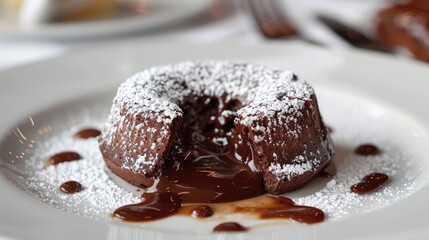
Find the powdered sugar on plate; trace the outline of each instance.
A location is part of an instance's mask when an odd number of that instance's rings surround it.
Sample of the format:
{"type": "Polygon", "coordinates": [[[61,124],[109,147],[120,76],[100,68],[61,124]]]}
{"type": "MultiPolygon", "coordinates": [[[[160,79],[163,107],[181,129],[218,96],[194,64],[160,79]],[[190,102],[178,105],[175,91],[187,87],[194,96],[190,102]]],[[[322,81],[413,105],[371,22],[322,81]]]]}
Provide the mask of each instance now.
{"type": "MultiPolygon", "coordinates": [[[[28,169],[34,168],[35,172],[34,176],[27,179],[28,188],[38,197],[43,201],[48,203],[64,211],[99,220],[105,220],[109,218],[114,209],[126,204],[139,202],[140,198],[133,193],[126,190],[114,183],[107,174],[102,156],[98,149],[98,143],[95,138],[89,139],[77,139],[73,137],[74,133],[79,130],[76,126],[71,129],[54,136],[48,140],[39,145],[33,156],[28,162],[28,169]],[[45,167],[46,159],[57,153],[70,150],[77,152],[84,158],[80,160],[62,163],[45,167]],[[65,194],[59,191],[59,186],[63,183],[70,180],[77,181],[82,184],[84,190],[78,193],[72,194],[65,194]]],[[[101,124],[94,123],[91,125],[100,126],[101,124]]]]}
{"type": "Polygon", "coordinates": [[[322,91],[319,96],[322,113],[325,121],[333,130],[332,136],[336,153],[334,160],[334,166],[329,166],[328,171],[336,172],[333,178],[325,183],[321,184],[319,179],[315,178],[311,184],[319,180],[318,189],[311,194],[305,195],[293,193],[290,194],[298,204],[318,207],[324,211],[330,220],[336,220],[341,218],[370,212],[387,206],[393,202],[409,196],[416,188],[416,179],[420,171],[418,167],[424,158],[424,153],[419,148],[424,149],[422,140],[414,136],[413,132],[420,127],[410,120],[407,116],[383,106],[378,106],[369,100],[348,98],[342,93],[330,93],[335,95],[329,97],[329,91],[322,91]],[[361,180],[364,176],[376,172],[387,174],[391,180],[379,191],[364,195],[360,195],[350,192],[350,187],[361,180]],[[355,154],[354,151],[359,145],[368,143],[374,144],[382,150],[380,154],[373,156],[363,156],[355,154]]]}
{"type": "MultiPolygon", "coordinates": [[[[312,206],[322,209],[327,214],[327,221],[333,221],[380,209],[408,196],[417,190],[422,180],[419,169],[423,163],[424,152],[419,152],[420,146],[427,143],[416,137],[416,132],[426,131],[421,126],[395,110],[390,110],[371,101],[362,101],[358,97],[328,89],[318,88],[317,93],[322,115],[327,125],[333,128],[332,137],[336,154],[333,164],[328,171],[336,170],[334,177],[329,179],[317,176],[309,184],[298,190],[284,195],[294,200],[298,204],[312,206]],[[378,192],[362,196],[350,192],[349,187],[371,172],[381,172],[390,176],[390,182],[378,192]],[[359,156],[353,153],[358,144],[373,143],[382,150],[382,154],[375,156],[359,156]]],[[[12,161],[4,164],[25,177],[16,177],[12,174],[4,175],[25,191],[29,192],[44,202],[61,210],[100,221],[112,221],[111,214],[114,209],[122,205],[139,202],[141,192],[135,192],[136,187],[123,187],[123,183],[118,184],[110,175],[104,164],[96,139],[74,139],[73,134],[85,127],[102,127],[109,111],[107,103],[111,102],[111,96],[76,100],[72,110],[65,107],[58,108],[34,118],[37,127],[33,129],[22,126],[18,126],[28,139],[34,138],[36,143],[32,149],[12,149],[11,156],[18,152],[26,152],[22,165],[12,161]],[[82,160],[45,167],[47,157],[66,150],[77,151],[83,158],[82,160]],[[75,180],[83,184],[84,190],[76,194],[68,195],[59,191],[59,187],[64,181],[75,180]],[[52,132],[40,138],[38,131],[42,126],[52,126],[52,132]]],[[[2,145],[17,139],[12,135],[5,139],[2,145]]]]}

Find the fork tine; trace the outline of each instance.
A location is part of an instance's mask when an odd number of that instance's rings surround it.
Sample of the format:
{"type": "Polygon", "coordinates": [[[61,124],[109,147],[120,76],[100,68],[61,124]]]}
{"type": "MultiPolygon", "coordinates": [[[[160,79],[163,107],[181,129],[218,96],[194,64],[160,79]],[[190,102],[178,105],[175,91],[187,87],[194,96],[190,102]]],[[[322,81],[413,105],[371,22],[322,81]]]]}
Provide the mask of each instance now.
{"type": "Polygon", "coordinates": [[[268,5],[265,0],[261,1],[262,0],[247,0],[248,4],[255,21],[263,34],[268,38],[278,38],[284,36],[283,31],[280,30],[277,23],[276,24],[277,20],[273,18],[273,15],[268,5]]]}
{"type": "Polygon", "coordinates": [[[288,36],[296,34],[296,30],[295,29],[288,18],[286,16],[284,12],[282,7],[279,4],[278,0],[264,0],[266,1],[270,3],[271,4],[267,4],[270,8],[271,11],[273,15],[276,19],[278,21],[276,21],[278,29],[282,32],[284,36],[288,36]]]}

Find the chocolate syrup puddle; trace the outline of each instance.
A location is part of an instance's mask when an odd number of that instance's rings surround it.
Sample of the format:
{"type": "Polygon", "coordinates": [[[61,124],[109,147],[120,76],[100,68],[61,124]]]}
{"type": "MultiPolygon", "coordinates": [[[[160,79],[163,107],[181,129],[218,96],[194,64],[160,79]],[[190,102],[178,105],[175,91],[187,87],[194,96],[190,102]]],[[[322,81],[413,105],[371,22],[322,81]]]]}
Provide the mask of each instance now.
{"type": "Polygon", "coordinates": [[[83,129],[78,132],[74,135],[74,137],[80,139],[84,139],[93,138],[98,136],[102,133],[97,129],[91,128],[86,128],[88,129],[83,129]]]}
{"type": "MultiPolygon", "coordinates": [[[[242,103],[235,99],[228,101],[223,98],[209,98],[194,106],[190,103],[182,107],[185,112],[182,127],[173,145],[172,149],[165,159],[167,165],[162,174],[155,182],[142,196],[143,202],[136,204],[121,207],[114,212],[114,217],[127,221],[150,221],[166,217],[174,214],[183,206],[195,208],[199,211],[197,206],[213,204],[207,207],[213,207],[217,204],[232,202],[255,197],[265,193],[262,176],[256,172],[254,157],[255,148],[247,139],[247,129],[234,125],[234,110],[239,108],[242,103]],[[223,110],[228,110],[228,114],[222,114],[223,110]],[[241,134],[233,134],[237,131],[241,134]],[[237,139],[239,135],[241,139],[237,139]]],[[[289,218],[302,222],[311,223],[321,221],[325,218],[322,211],[314,208],[294,205],[293,201],[272,197],[268,210],[256,206],[249,208],[238,208],[234,211],[245,213],[249,212],[258,214],[261,218],[289,218]]],[[[204,215],[211,211],[205,208],[201,210],[204,215]]],[[[195,211],[191,210],[186,214],[193,215],[195,211]]]]}
{"type": "Polygon", "coordinates": [[[78,153],[70,151],[66,151],[68,152],[62,152],[54,155],[49,158],[47,162],[48,165],[56,165],[60,163],[66,162],[79,160],[83,158],[78,154],[78,153]]]}
{"type": "Polygon", "coordinates": [[[382,187],[389,179],[389,178],[386,174],[380,173],[371,173],[363,178],[360,182],[354,185],[350,188],[351,191],[360,195],[369,193],[374,191],[382,187]]]}

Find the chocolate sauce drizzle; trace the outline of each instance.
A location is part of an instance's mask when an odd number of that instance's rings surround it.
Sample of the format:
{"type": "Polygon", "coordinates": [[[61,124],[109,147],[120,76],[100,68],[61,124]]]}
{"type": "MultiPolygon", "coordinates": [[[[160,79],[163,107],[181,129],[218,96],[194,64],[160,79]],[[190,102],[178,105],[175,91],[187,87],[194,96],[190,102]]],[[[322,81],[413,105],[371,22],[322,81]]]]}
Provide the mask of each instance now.
{"type": "Polygon", "coordinates": [[[82,191],[83,189],[82,185],[79,182],[75,181],[68,181],[62,184],[61,183],[60,190],[64,193],[69,194],[73,194],[82,191]]]}
{"type": "Polygon", "coordinates": [[[299,222],[311,224],[312,223],[322,222],[325,218],[324,212],[321,210],[313,207],[296,205],[291,199],[285,197],[277,196],[275,197],[271,196],[267,196],[268,201],[264,204],[258,206],[242,207],[236,207],[234,212],[241,213],[256,213],[261,219],[265,219],[282,218],[294,220],[299,222]]]}
{"type": "Polygon", "coordinates": [[[181,205],[181,201],[179,195],[175,193],[167,192],[158,192],[154,193],[145,193],[143,196],[144,200],[141,203],[123,206],[119,208],[114,211],[113,216],[120,219],[128,221],[150,221],[159,219],[167,217],[177,212],[181,205]]]}
{"type": "Polygon", "coordinates": [[[74,135],[74,137],[80,139],[84,139],[93,138],[98,136],[102,133],[97,129],[91,128],[86,128],[88,129],[83,129],[78,132],[74,135]]]}
{"type": "Polygon", "coordinates": [[[386,174],[380,173],[371,173],[363,178],[360,182],[354,185],[350,188],[351,191],[360,195],[369,193],[374,191],[378,189],[384,185],[389,179],[389,178],[386,174]]]}
{"type": "Polygon", "coordinates": [[[83,159],[82,158],[78,153],[70,151],[66,151],[68,152],[62,152],[54,155],[49,158],[47,162],[49,166],[50,165],[56,165],[60,163],[72,161],[83,159]]]}
{"type": "Polygon", "coordinates": [[[380,150],[375,145],[371,144],[364,144],[359,146],[355,149],[355,153],[359,155],[365,156],[376,155],[380,153],[380,150]]]}

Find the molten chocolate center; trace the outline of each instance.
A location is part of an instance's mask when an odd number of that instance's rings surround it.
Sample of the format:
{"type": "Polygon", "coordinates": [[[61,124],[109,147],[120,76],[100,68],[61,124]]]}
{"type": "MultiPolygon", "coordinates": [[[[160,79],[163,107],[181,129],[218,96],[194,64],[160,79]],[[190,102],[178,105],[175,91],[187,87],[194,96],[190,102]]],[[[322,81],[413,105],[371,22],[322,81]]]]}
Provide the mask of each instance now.
{"type": "MultiPolygon", "coordinates": [[[[190,102],[183,107],[185,111],[182,128],[166,160],[167,166],[162,175],[151,188],[141,196],[145,199],[152,199],[150,202],[146,200],[140,204],[140,209],[136,210],[136,205],[125,206],[115,211],[114,215],[119,218],[133,221],[137,215],[145,211],[147,204],[153,205],[153,199],[157,200],[157,210],[164,211],[162,204],[166,205],[165,209],[171,212],[168,206],[172,204],[169,198],[153,198],[153,195],[161,195],[167,193],[180,197],[181,205],[201,203],[217,203],[230,202],[254,197],[264,193],[263,182],[261,174],[257,173],[253,161],[253,150],[251,145],[247,142],[242,129],[236,129],[234,125],[235,111],[241,107],[241,102],[235,99],[227,101],[223,98],[207,98],[197,102],[190,102]],[[240,133],[242,137],[238,139],[240,133]]],[[[142,218],[141,220],[157,219],[162,215],[142,218]]]]}
{"type": "Polygon", "coordinates": [[[156,183],[148,192],[173,192],[179,195],[183,204],[196,203],[212,203],[229,202],[254,197],[264,193],[262,177],[252,166],[253,162],[251,145],[244,144],[245,138],[240,145],[233,136],[237,136],[234,126],[235,111],[241,107],[241,102],[235,99],[227,101],[223,98],[205,98],[198,104],[193,106],[190,102],[184,107],[185,113],[182,128],[171,152],[165,161],[170,164],[156,183]],[[223,112],[228,110],[228,115],[223,112]]]}

